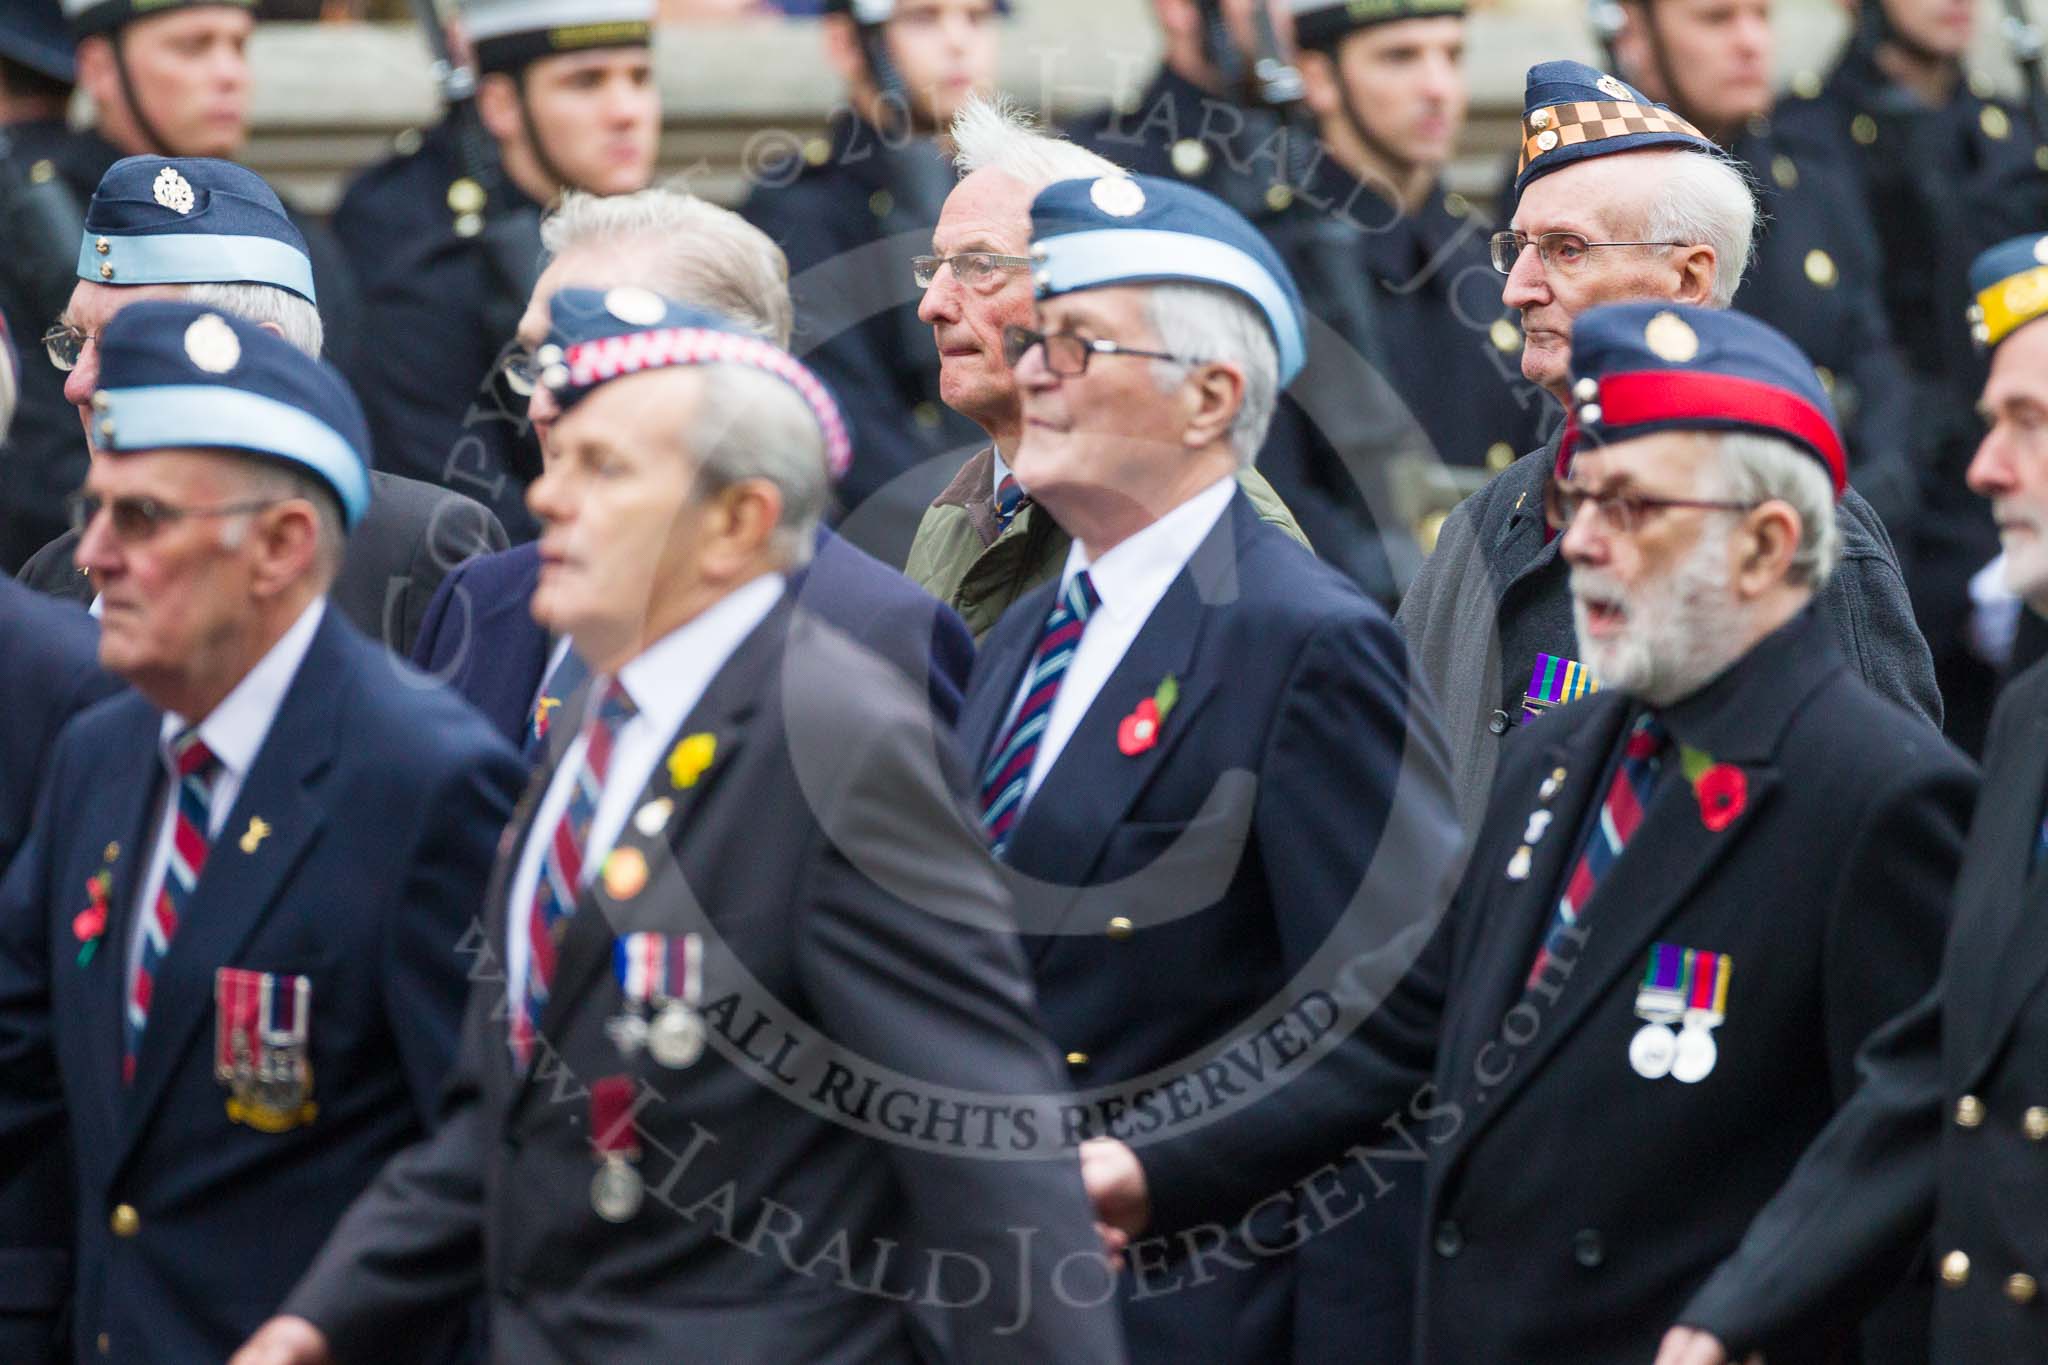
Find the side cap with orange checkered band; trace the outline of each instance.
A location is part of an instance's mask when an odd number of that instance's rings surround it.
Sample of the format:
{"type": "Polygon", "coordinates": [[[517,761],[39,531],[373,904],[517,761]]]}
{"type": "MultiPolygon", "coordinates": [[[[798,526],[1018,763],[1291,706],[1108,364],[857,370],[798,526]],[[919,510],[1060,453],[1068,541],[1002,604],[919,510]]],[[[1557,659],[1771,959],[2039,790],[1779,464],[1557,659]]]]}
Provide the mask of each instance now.
{"type": "Polygon", "coordinates": [[[1974,339],[1981,349],[1993,349],[2016,329],[2048,313],[2048,235],[2030,234],[2006,240],[1978,255],[1969,272],[1970,303],[1968,313],[1974,339]]]}
{"type": "Polygon", "coordinates": [[[1618,79],[1577,61],[1552,61],[1532,65],[1526,77],[1521,147],[1515,190],[1518,197],[1534,179],[1574,163],[1595,157],[1661,147],[1684,148],[1720,156],[1718,146],[1682,117],[1618,79]]]}

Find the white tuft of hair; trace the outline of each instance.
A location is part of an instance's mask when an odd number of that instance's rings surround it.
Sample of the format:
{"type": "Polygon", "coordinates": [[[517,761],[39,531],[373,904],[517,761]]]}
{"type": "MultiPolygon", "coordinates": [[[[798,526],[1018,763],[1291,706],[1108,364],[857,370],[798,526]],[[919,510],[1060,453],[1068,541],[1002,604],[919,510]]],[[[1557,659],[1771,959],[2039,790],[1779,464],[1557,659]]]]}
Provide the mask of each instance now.
{"type": "Polygon", "coordinates": [[[1036,190],[1059,181],[1128,174],[1125,168],[1060,136],[1048,132],[1028,110],[1004,94],[991,97],[971,96],[956,114],[948,131],[956,149],[954,163],[962,177],[983,170],[995,170],[1036,190]]]}

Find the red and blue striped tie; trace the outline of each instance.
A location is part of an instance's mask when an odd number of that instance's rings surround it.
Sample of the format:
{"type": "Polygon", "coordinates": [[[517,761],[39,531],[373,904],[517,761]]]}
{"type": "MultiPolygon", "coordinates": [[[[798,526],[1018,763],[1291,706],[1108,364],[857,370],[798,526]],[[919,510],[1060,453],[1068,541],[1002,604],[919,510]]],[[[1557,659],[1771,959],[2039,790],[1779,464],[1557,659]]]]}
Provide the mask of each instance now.
{"type": "Polygon", "coordinates": [[[1623,755],[1584,848],[1560,898],[1551,925],[1527,979],[1531,986],[1539,982],[1551,959],[1580,920],[1599,881],[1615,863],[1641,823],[1662,764],[1662,754],[1668,743],[1668,731],[1647,711],[1637,721],[1626,740],[1623,755]]]}
{"type": "Polygon", "coordinates": [[[1025,492],[1014,474],[1005,474],[998,484],[996,492],[995,511],[999,534],[1007,529],[1025,500],[1025,492]]]}
{"type": "Polygon", "coordinates": [[[1054,700],[1090,617],[1101,601],[1087,572],[1082,571],[1067,583],[1046,621],[1024,687],[1024,700],[985,767],[980,793],[983,829],[996,856],[1001,856],[1022,809],[1026,786],[1054,700]]]}
{"type": "Polygon", "coordinates": [[[212,785],[221,765],[194,730],[187,730],[172,743],[171,758],[177,781],[172,839],[163,882],[142,923],[141,951],[128,997],[125,1019],[122,1073],[124,1086],[132,1082],[153,996],[154,977],[189,906],[208,857],[212,785]]]}
{"type": "Polygon", "coordinates": [[[568,802],[543,855],[533,901],[527,918],[528,958],[523,997],[512,1015],[510,1041],[515,1060],[522,1069],[531,1063],[541,1015],[554,978],[560,932],[574,911],[584,879],[584,855],[589,829],[604,787],[618,731],[638,713],[631,699],[615,678],[609,685],[588,728],[583,755],[568,802]]]}

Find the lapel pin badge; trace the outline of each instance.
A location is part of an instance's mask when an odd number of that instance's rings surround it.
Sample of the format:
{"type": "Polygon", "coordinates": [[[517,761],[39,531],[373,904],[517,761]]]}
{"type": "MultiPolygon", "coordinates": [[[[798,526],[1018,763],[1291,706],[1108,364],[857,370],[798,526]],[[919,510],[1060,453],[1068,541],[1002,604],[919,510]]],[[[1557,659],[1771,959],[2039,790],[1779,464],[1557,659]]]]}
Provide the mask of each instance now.
{"type": "Polygon", "coordinates": [[[1538,796],[1540,801],[1547,803],[1554,799],[1566,778],[1567,774],[1566,769],[1559,767],[1554,769],[1539,787],[1538,796]]]}
{"type": "Polygon", "coordinates": [[[271,827],[261,816],[253,816],[239,840],[238,846],[243,854],[255,854],[263,841],[273,832],[271,827]]]}
{"type": "Polygon", "coordinates": [[[687,736],[678,742],[667,757],[666,764],[672,785],[677,791],[693,787],[715,760],[717,748],[715,736],[709,733],[698,733],[687,736]]]}
{"type": "Polygon", "coordinates": [[[1526,843],[1519,847],[1511,858],[1506,870],[1506,876],[1509,881],[1516,882],[1525,881],[1529,875],[1532,858],[1532,848],[1526,843]]]}
{"type": "Polygon", "coordinates": [[[675,805],[671,798],[661,797],[649,801],[639,807],[633,818],[634,829],[644,837],[653,838],[659,836],[667,826],[674,813],[675,805]]]}
{"type": "Polygon", "coordinates": [[[637,848],[621,847],[613,850],[605,860],[602,876],[605,891],[615,900],[629,900],[639,895],[649,881],[649,868],[645,857],[637,848]]]}
{"type": "Polygon", "coordinates": [[[1523,837],[1523,844],[1532,845],[1541,840],[1547,831],[1554,817],[1552,812],[1546,809],[1538,809],[1529,814],[1523,837]]]}
{"type": "Polygon", "coordinates": [[[1155,746],[1164,723],[1178,701],[1180,690],[1177,678],[1169,673],[1158,685],[1153,695],[1141,700],[1130,714],[1120,722],[1117,737],[1118,750],[1127,757],[1136,756],[1149,750],[1155,746]]]}

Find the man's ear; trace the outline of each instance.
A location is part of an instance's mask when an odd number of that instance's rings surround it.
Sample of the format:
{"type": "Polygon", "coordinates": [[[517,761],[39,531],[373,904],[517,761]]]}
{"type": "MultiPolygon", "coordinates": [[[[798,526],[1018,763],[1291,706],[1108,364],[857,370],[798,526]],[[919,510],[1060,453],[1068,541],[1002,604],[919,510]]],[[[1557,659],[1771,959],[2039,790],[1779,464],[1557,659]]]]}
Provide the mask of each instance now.
{"type": "Polygon", "coordinates": [[[1713,247],[1703,244],[1686,247],[1678,263],[1679,281],[1672,301],[1697,306],[1711,307],[1718,266],[1717,253],[1713,247]]]}
{"type": "Polygon", "coordinates": [[[750,478],[737,481],[714,494],[714,515],[707,519],[708,534],[700,552],[706,574],[717,580],[727,580],[752,568],[766,552],[782,518],[783,502],[781,491],[770,479],[750,478]]]}
{"type": "Polygon", "coordinates": [[[95,35],[80,42],[76,49],[77,84],[88,94],[96,109],[104,110],[117,103],[123,98],[111,40],[103,35],[95,35]]]}
{"type": "Polygon", "coordinates": [[[1182,439],[1184,445],[1191,449],[1205,448],[1213,443],[1227,439],[1230,428],[1242,407],[1245,394],[1245,381],[1241,368],[1231,362],[1215,361],[1193,368],[1187,390],[1192,396],[1192,411],[1182,439]]]}
{"type": "Polygon", "coordinates": [[[1296,60],[1296,67],[1302,79],[1304,101],[1312,113],[1321,118],[1333,117],[1342,111],[1342,101],[1338,83],[1340,78],[1331,54],[1319,49],[1303,49],[1296,60]]]}
{"type": "Polygon", "coordinates": [[[515,77],[503,72],[493,72],[482,77],[478,84],[477,105],[479,117],[487,132],[500,143],[508,143],[523,137],[525,130],[519,107],[521,97],[515,77]]]}
{"type": "Polygon", "coordinates": [[[1738,594],[1746,600],[1755,600],[1785,582],[1805,534],[1802,517],[1789,503],[1772,498],[1751,510],[1744,519],[1744,533],[1734,569],[1738,594]]]}
{"type": "Polygon", "coordinates": [[[833,13],[823,16],[821,27],[825,56],[829,65],[842,84],[850,88],[872,86],[872,81],[854,22],[850,16],[842,13],[833,13]]]}
{"type": "Polygon", "coordinates": [[[320,518],[312,504],[302,498],[290,498],[256,515],[248,534],[257,549],[255,591],[260,598],[277,596],[309,574],[319,553],[320,518]]]}

